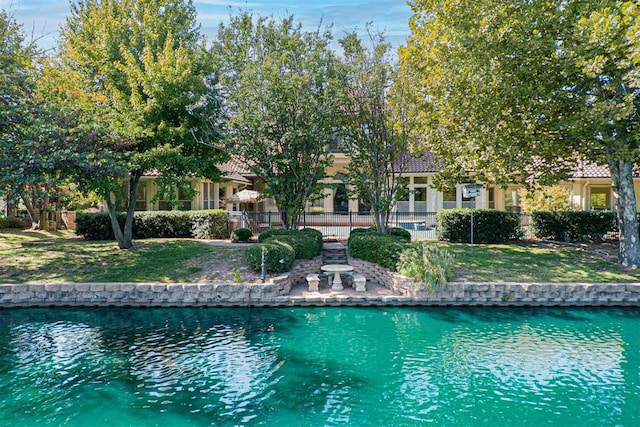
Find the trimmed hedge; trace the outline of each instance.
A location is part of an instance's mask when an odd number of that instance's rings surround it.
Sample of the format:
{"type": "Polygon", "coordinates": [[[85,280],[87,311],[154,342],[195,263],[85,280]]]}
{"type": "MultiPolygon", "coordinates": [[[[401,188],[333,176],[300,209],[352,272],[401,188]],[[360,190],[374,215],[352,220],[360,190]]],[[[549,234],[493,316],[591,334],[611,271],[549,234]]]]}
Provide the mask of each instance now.
{"type": "Polygon", "coordinates": [[[559,241],[567,239],[574,240],[580,240],[599,239],[608,232],[615,230],[616,224],[616,217],[614,213],[610,211],[536,211],[531,214],[531,224],[534,237],[541,239],[557,240],[559,241]]]}
{"type": "Polygon", "coordinates": [[[11,229],[23,229],[27,228],[27,227],[26,223],[19,218],[13,217],[9,217],[7,218],[0,218],[0,229],[4,228],[11,229]]]}
{"type": "Polygon", "coordinates": [[[251,229],[247,228],[238,228],[234,230],[233,230],[231,234],[231,241],[234,242],[247,242],[253,235],[253,233],[251,229]]]}
{"type": "Polygon", "coordinates": [[[408,242],[412,241],[411,240],[411,235],[409,231],[405,229],[397,227],[391,227],[387,228],[387,234],[397,236],[402,238],[408,242]]]}
{"type": "Polygon", "coordinates": [[[265,250],[265,264],[267,272],[281,272],[290,271],[294,263],[295,253],[294,248],[284,242],[273,241],[263,242],[247,247],[245,251],[245,259],[250,267],[255,271],[261,271],[262,259],[262,251],[265,250]],[[284,263],[279,262],[284,259],[284,263]]]}
{"type": "Polygon", "coordinates": [[[408,242],[401,237],[392,235],[379,233],[374,231],[368,232],[359,231],[354,234],[352,231],[348,240],[348,248],[349,256],[367,261],[372,262],[395,271],[397,262],[401,253],[407,247],[408,242]]]}
{"type": "MultiPolygon", "coordinates": [[[[178,238],[219,239],[228,237],[227,213],[223,210],[206,210],[202,211],[172,211],[150,212],[134,212],[133,238],[139,239],[150,238],[178,238]]],[[[115,239],[111,225],[109,213],[78,213],[76,220],[77,228],[75,233],[89,240],[111,240],[115,239]]],[[[117,218],[119,223],[122,228],[125,222],[125,213],[118,213],[117,218]]]]}
{"type": "Polygon", "coordinates": [[[520,227],[519,215],[513,212],[501,211],[489,209],[450,209],[448,210],[442,210],[437,213],[436,220],[437,225],[436,231],[438,240],[446,240],[451,242],[470,243],[471,223],[471,213],[473,210],[474,230],[474,243],[502,243],[506,241],[517,237],[520,227]]]}
{"type": "Polygon", "coordinates": [[[296,259],[312,259],[322,253],[322,235],[319,231],[311,229],[296,230],[274,229],[269,229],[261,233],[258,237],[258,243],[278,241],[284,242],[290,245],[294,248],[296,259]]]}

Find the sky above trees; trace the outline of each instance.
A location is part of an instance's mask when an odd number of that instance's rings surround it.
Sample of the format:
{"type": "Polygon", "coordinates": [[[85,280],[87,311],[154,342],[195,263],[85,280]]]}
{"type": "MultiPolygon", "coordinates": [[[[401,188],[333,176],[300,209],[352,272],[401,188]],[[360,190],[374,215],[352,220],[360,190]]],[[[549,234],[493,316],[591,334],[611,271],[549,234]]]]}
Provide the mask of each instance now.
{"type": "MultiPolygon", "coordinates": [[[[384,31],[386,40],[394,47],[403,44],[409,34],[408,20],[411,15],[411,9],[403,0],[355,0],[351,1],[335,0],[250,0],[246,1],[236,0],[194,0],[198,21],[202,27],[202,31],[210,42],[216,34],[219,22],[229,22],[229,7],[233,8],[234,15],[240,9],[248,9],[257,15],[283,17],[293,14],[297,22],[301,22],[307,31],[311,31],[320,24],[333,24],[335,38],[339,38],[356,28],[361,36],[365,34],[365,25],[371,21],[373,31],[384,31]]],[[[11,10],[17,22],[23,25],[27,38],[33,37],[37,39],[40,46],[46,49],[52,48],[56,43],[59,28],[69,11],[69,0],[0,0],[0,9],[11,10]]]]}

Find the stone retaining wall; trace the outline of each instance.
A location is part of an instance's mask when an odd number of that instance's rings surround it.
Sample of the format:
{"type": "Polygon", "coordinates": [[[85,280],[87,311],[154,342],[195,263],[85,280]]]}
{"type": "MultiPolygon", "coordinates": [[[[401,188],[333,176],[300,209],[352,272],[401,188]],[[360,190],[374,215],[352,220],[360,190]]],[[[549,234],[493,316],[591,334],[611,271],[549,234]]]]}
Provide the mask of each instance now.
{"type": "Polygon", "coordinates": [[[281,276],[270,283],[260,284],[195,284],[125,283],[39,284],[34,285],[18,284],[0,284],[0,308],[21,307],[58,306],[183,307],[268,306],[370,306],[393,305],[467,306],[640,306],[640,283],[616,284],[602,283],[598,284],[580,283],[547,284],[539,283],[451,283],[443,290],[432,293],[417,291],[412,295],[357,295],[306,293],[301,296],[289,296],[289,277],[281,276]]]}

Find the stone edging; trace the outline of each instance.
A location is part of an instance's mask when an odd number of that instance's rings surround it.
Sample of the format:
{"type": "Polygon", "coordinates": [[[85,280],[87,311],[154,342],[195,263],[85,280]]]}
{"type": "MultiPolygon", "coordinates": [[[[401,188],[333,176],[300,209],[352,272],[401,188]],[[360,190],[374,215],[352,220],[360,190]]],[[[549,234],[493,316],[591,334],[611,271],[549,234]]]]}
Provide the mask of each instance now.
{"type": "Polygon", "coordinates": [[[127,307],[202,307],[335,306],[500,306],[640,306],[640,283],[615,284],[607,283],[563,283],[559,284],[541,283],[449,283],[445,289],[431,294],[419,290],[415,295],[352,295],[308,293],[299,296],[288,296],[286,276],[279,281],[262,284],[197,284],[193,283],[177,284],[155,283],[108,283],[0,284],[0,308],[59,306],[90,307],[110,306],[127,307]]]}

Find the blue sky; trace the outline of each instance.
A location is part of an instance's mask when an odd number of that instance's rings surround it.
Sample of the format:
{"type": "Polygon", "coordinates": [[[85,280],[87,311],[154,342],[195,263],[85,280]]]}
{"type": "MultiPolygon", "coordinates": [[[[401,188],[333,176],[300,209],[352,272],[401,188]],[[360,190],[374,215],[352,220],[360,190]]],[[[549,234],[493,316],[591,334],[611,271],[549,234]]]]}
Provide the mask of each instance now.
{"type": "MultiPolygon", "coordinates": [[[[325,24],[333,23],[333,33],[335,38],[339,38],[346,32],[357,28],[361,34],[367,23],[371,21],[374,31],[384,31],[387,40],[395,46],[403,45],[409,33],[408,20],[411,15],[410,7],[402,0],[253,0],[244,1],[238,0],[194,0],[202,30],[209,40],[213,39],[219,23],[228,20],[230,6],[235,14],[240,8],[253,11],[255,15],[272,15],[278,18],[291,15],[307,29],[315,29],[321,21],[325,24]]],[[[0,0],[0,8],[11,11],[18,22],[22,24],[29,38],[32,34],[39,39],[38,44],[47,49],[55,45],[58,28],[62,24],[69,9],[69,0],[0,0]]]]}

